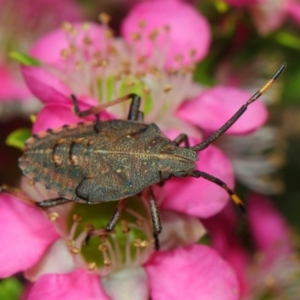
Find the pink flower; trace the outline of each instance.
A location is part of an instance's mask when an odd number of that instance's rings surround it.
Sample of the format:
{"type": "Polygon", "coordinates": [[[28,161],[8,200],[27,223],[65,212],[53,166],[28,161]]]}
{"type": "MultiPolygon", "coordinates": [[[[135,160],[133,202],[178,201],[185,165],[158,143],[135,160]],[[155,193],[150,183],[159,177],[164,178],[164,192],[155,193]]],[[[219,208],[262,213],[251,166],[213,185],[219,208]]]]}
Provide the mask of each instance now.
{"type": "MultiPolygon", "coordinates": [[[[194,127],[176,117],[174,113],[184,99],[193,97],[198,93],[200,88],[191,80],[191,72],[186,65],[174,70],[165,70],[162,58],[154,53],[146,60],[136,52],[138,40],[127,44],[121,39],[112,38],[106,22],[108,16],[100,15],[104,25],[88,24],[64,24],[64,30],[54,31],[38,41],[32,49],[30,54],[45,63],[43,67],[32,67],[24,66],[22,69],[27,83],[34,95],[44,102],[45,106],[39,114],[33,128],[35,133],[46,129],[80,121],[72,111],[73,104],[70,100],[70,94],[73,93],[79,97],[81,110],[96,105],[98,101],[102,102],[112,100],[130,92],[138,92],[145,100],[144,109],[146,122],[155,122],[163,129],[176,129],[178,134],[183,131],[195,135],[199,143],[199,133],[194,127]],[[182,82],[179,88],[178,82],[182,82]]],[[[228,168],[226,172],[221,171],[218,164],[209,162],[212,155],[208,155],[206,160],[201,161],[201,168],[210,169],[214,175],[224,179],[232,188],[233,182],[233,176],[230,165],[222,154],[212,148],[209,152],[214,153],[214,158],[228,168]],[[207,168],[205,164],[212,166],[207,168]]],[[[114,116],[121,118],[126,118],[128,111],[128,106],[116,105],[107,110],[110,115],[101,116],[102,120],[114,116]]],[[[213,214],[221,209],[229,199],[223,190],[222,195],[209,209],[207,215],[213,214]]],[[[188,7],[187,11],[183,10],[187,19],[192,10],[191,6],[175,1],[174,13],[181,15],[180,5],[188,7]]],[[[170,43],[179,43],[179,36],[170,36],[170,43]]],[[[192,32],[188,39],[194,40],[196,34],[192,32]]],[[[169,200],[173,204],[171,196],[166,198],[166,204],[169,200]]],[[[202,210],[201,216],[207,214],[202,210]]],[[[141,14],[141,20],[145,20],[141,14]]],[[[90,120],[94,120],[93,116],[90,120]]]]}
{"type": "MultiPolygon", "coordinates": [[[[283,165],[285,161],[282,139],[279,128],[273,126],[265,125],[246,135],[226,135],[219,139],[216,144],[226,155],[230,160],[233,166],[236,179],[252,191],[268,195],[279,193],[283,190],[283,183],[279,180],[277,172],[283,165]]],[[[280,61],[267,60],[264,56],[257,57],[244,65],[235,66],[233,62],[227,59],[221,62],[218,67],[215,74],[215,79],[220,85],[224,85],[235,88],[242,88],[254,92],[256,91],[258,86],[262,86],[268,80],[264,70],[271,69],[275,69],[280,61]]],[[[266,106],[270,106],[280,101],[280,92],[282,81],[278,81],[270,90],[262,96],[261,100],[266,106]]],[[[261,117],[265,116],[261,113],[261,117]]]]}
{"type": "Polygon", "coordinates": [[[240,284],[242,299],[262,299],[266,294],[284,298],[286,296],[293,295],[297,298],[296,294],[299,292],[299,266],[299,261],[292,256],[295,250],[293,243],[290,230],[282,216],[267,197],[252,193],[249,197],[248,214],[247,218],[252,240],[254,244],[255,250],[253,253],[248,252],[235,233],[235,229],[239,221],[230,206],[221,213],[206,221],[205,224],[212,234],[212,239],[214,247],[222,256],[226,260],[233,266],[238,276],[240,284]],[[223,231],[226,224],[226,233],[223,231]]]}
{"type": "MultiPolygon", "coordinates": [[[[193,43],[199,34],[192,30],[187,30],[188,34],[183,38],[178,32],[178,27],[188,29],[195,23],[205,36],[209,35],[208,31],[202,16],[198,14],[187,4],[177,1],[159,2],[155,1],[140,4],[134,8],[124,22],[123,30],[127,43],[122,39],[114,38],[107,24],[109,17],[101,14],[102,26],[91,23],[87,24],[65,24],[64,29],[50,33],[38,41],[29,53],[43,63],[42,67],[24,66],[22,69],[27,83],[34,95],[46,105],[38,116],[33,129],[35,133],[53,127],[80,121],[71,111],[72,105],[69,94],[74,93],[79,98],[82,109],[117,98],[131,92],[135,92],[142,96],[146,123],[155,122],[162,130],[175,129],[177,133],[184,132],[194,137],[199,141],[199,131],[193,125],[202,126],[204,136],[219,128],[244,102],[246,93],[237,89],[221,87],[203,91],[202,87],[192,81],[192,73],[195,61],[201,58],[196,55],[189,56],[188,52],[206,53],[208,44],[207,39],[201,44],[193,43]],[[159,52],[160,34],[167,34],[170,47],[159,52]],[[164,30],[149,39],[148,33],[156,28],[164,30]],[[179,43],[189,45],[184,48],[176,48],[180,53],[169,52],[179,43]],[[161,6],[161,10],[173,17],[169,20],[164,14],[160,15],[155,12],[161,6]],[[161,24],[166,24],[169,29],[161,28],[161,24]],[[173,57],[173,61],[166,61],[166,57],[173,57]],[[148,46],[143,49],[144,39],[148,46]],[[183,21],[196,19],[191,23],[183,21]],[[227,106],[222,105],[225,101],[229,102],[227,106]],[[175,58],[179,53],[183,58],[175,58]],[[133,34],[134,40],[129,39],[133,34]],[[174,28],[174,19],[177,23],[174,28]]],[[[226,158],[220,151],[214,151],[213,147],[201,162],[201,168],[210,170],[213,175],[221,178],[233,187],[233,174],[226,158]],[[227,166],[225,173],[220,169],[220,165],[227,166]]],[[[266,118],[266,108],[258,102],[249,109],[247,121],[240,120],[229,131],[235,134],[244,134],[252,131],[261,126],[266,118]]],[[[203,210],[200,216],[209,216],[221,210],[229,199],[222,190],[219,197],[211,206],[203,205],[202,207],[209,207],[206,214],[203,210]]],[[[126,118],[129,105],[116,105],[106,111],[110,114],[101,118],[126,118]]],[[[174,210],[177,203],[170,194],[165,200],[174,210]]],[[[196,180],[191,180],[196,187],[200,183],[196,180]]],[[[209,187],[213,184],[205,182],[204,186],[209,187]]],[[[178,210],[183,209],[180,203],[178,210]]]]}
{"type": "MultiPolygon", "coordinates": [[[[66,205],[49,209],[46,214],[38,209],[22,203],[20,198],[3,193],[0,196],[0,222],[3,226],[0,240],[4,246],[0,249],[1,277],[6,277],[20,271],[25,271],[25,277],[34,282],[27,294],[27,299],[134,299],[148,299],[150,294],[153,299],[176,299],[180,297],[214,299],[238,299],[239,292],[236,277],[230,266],[213,250],[206,246],[194,244],[204,234],[204,229],[198,219],[186,215],[165,210],[161,211],[164,229],[161,235],[162,251],[155,253],[153,249],[151,227],[149,223],[149,211],[142,212],[138,207],[145,204],[143,198],[130,199],[132,205],[126,211],[121,226],[117,226],[116,232],[106,239],[99,242],[94,237],[88,246],[81,245],[87,233],[84,229],[88,222],[93,222],[97,219],[104,224],[107,220],[108,210],[111,203],[94,206],[75,204],[66,205]],[[69,222],[71,215],[74,221],[69,222]]],[[[37,201],[54,196],[37,184],[34,188],[24,179],[22,185],[28,196],[37,201]]]]}
{"type": "MultiPolygon", "coordinates": [[[[33,94],[46,105],[38,115],[33,129],[34,133],[80,121],[74,114],[70,94],[78,95],[81,110],[114,99],[131,92],[139,93],[145,100],[143,109],[146,122],[155,122],[171,137],[183,131],[196,138],[191,143],[199,143],[199,132],[194,125],[203,127],[203,136],[208,134],[226,121],[232,113],[230,105],[220,108],[224,101],[241,105],[236,96],[239,92],[225,87],[206,90],[192,81],[192,74],[195,63],[204,57],[208,50],[210,36],[206,20],[189,5],[179,1],[153,2],[141,3],[133,9],[123,24],[123,38],[114,38],[108,24],[109,17],[101,14],[102,26],[94,24],[64,23],[63,29],[52,32],[40,39],[29,53],[41,62],[41,66],[23,66],[22,70],[27,84],[33,94]],[[193,120],[180,116],[188,109],[192,110],[200,109],[199,118],[194,113],[193,120]],[[201,114],[213,117],[215,109],[219,117],[201,123],[201,114]],[[206,97],[214,99],[211,107],[206,97]],[[229,95],[225,100],[221,97],[223,93],[229,95]],[[198,43],[200,31],[203,39],[198,43]],[[163,43],[167,48],[161,49],[163,43]]],[[[105,298],[105,294],[114,299],[131,295],[131,299],[148,299],[150,294],[156,299],[175,299],[179,296],[194,299],[238,299],[239,295],[235,276],[230,267],[210,248],[195,244],[202,235],[202,227],[198,217],[207,218],[222,210],[228,201],[228,196],[223,190],[204,180],[183,179],[166,182],[166,186],[155,192],[161,199],[163,231],[161,236],[162,252],[153,253],[151,227],[149,223],[149,212],[144,206],[144,196],[129,199],[133,206],[126,210],[126,218],[117,231],[99,244],[98,239],[93,238],[89,246],[82,245],[86,234],[85,228],[90,222],[97,228],[103,228],[108,221],[108,214],[116,204],[112,202],[93,207],[73,203],[50,209],[46,213],[56,229],[49,239],[45,238],[39,252],[24,264],[20,253],[12,267],[7,268],[6,276],[20,270],[26,270],[25,276],[35,282],[29,293],[29,299],[42,299],[51,293],[51,298],[66,298],[67,288],[59,289],[58,285],[70,286],[72,282],[80,282],[91,288],[79,290],[72,285],[77,298],[105,298]],[[173,288],[174,282],[178,289],[173,288]]],[[[220,150],[211,147],[201,153],[199,168],[223,180],[232,188],[234,182],[232,167],[220,150]]],[[[262,125],[266,115],[264,105],[254,105],[252,112],[258,117],[250,119],[247,126],[241,124],[232,129],[233,134],[244,134],[262,125]]],[[[40,186],[29,187],[28,182],[22,185],[28,196],[37,202],[55,197],[40,186]]],[[[101,119],[126,118],[129,105],[116,105],[101,113],[101,119]]],[[[22,224],[29,234],[33,231],[33,227],[22,224]]],[[[25,213],[26,208],[14,198],[17,208],[20,204],[25,213]]],[[[15,228],[23,233],[21,226],[15,221],[15,228]]],[[[9,260],[9,254],[0,256],[4,260],[9,260]]],[[[40,222],[46,229],[49,222],[40,222]]],[[[11,227],[7,225],[7,238],[11,227]]],[[[88,120],[96,120],[91,115],[88,120]]],[[[37,211],[40,218],[42,213],[37,211]]]]}
{"type": "Polygon", "coordinates": [[[176,67],[193,62],[201,60],[207,54],[210,41],[210,32],[208,23],[205,18],[200,15],[193,7],[178,0],[169,0],[165,1],[147,1],[137,4],[130,12],[122,24],[122,30],[124,39],[129,43],[134,43],[138,54],[144,56],[148,57],[159,49],[161,55],[165,55],[164,64],[168,67],[176,67]]]}
{"type": "Polygon", "coordinates": [[[290,15],[299,25],[300,23],[300,5],[297,0],[282,0],[278,1],[266,0],[257,0],[253,1],[249,0],[226,0],[227,3],[238,8],[246,8],[249,12],[259,33],[265,35],[279,28],[290,15]]]}
{"type": "MultiPolygon", "coordinates": [[[[1,105],[8,107],[11,101],[20,101],[18,108],[23,113],[27,111],[29,107],[36,106],[37,102],[33,101],[32,96],[30,92],[24,83],[19,68],[16,63],[9,58],[9,53],[12,51],[26,52],[34,40],[46,32],[51,30],[64,20],[72,21],[81,19],[81,14],[77,5],[74,0],[60,1],[55,1],[43,0],[39,1],[25,0],[20,2],[13,0],[0,0],[0,16],[1,24],[0,31],[2,46],[0,52],[0,97],[1,105]],[[30,100],[32,105],[24,104],[25,100],[30,100]]],[[[7,113],[5,115],[0,117],[7,117],[7,113]]]]}

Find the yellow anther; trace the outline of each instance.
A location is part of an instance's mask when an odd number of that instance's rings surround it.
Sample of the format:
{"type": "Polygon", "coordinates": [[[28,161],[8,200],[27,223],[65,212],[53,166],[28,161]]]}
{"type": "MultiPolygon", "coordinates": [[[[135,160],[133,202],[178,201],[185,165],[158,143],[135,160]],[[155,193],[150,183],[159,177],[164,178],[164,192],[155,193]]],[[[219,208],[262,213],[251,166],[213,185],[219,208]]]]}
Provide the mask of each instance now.
{"type": "Polygon", "coordinates": [[[62,29],[67,32],[70,32],[72,30],[73,26],[72,27],[71,23],[67,22],[63,22],[62,25],[62,29]]]}
{"type": "Polygon", "coordinates": [[[141,39],[141,35],[138,33],[131,33],[131,37],[133,41],[137,41],[141,39]]]}
{"type": "Polygon", "coordinates": [[[145,95],[149,95],[150,94],[150,90],[149,87],[145,86],[143,87],[143,91],[145,95]]]}
{"type": "Polygon", "coordinates": [[[73,37],[77,36],[78,32],[75,28],[72,28],[70,32],[70,33],[73,37]]]}
{"type": "Polygon", "coordinates": [[[109,15],[106,13],[100,13],[99,16],[99,21],[103,24],[108,24],[111,18],[110,15],[109,15]]]}
{"type": "Polygon", "coordinates": [[[70,44],[69,47],[69,53],[75,53],[76,49],[77,49],[75,45],[74,44],[70,44]]]}
{"type": "Polygon", "coordinates": [[[141,71],[137,71],[139,72],[136,72],[134,76],[139,79],[143,78],[145,75],[145,73],[141,71]]]}
{"type": "Polygon", "coordinates": [[[158,69],[154,67],[150,67],[149,70],[149,72],[153,75],[158,79],[161,77],[161,74],[158,69]]]}
{"type": "Polygon", "coordinates": [[[59,215],[59,214],[55,212],[52,212],[47,215],[47,216],[50,221],[56,221],[58,219],[59,215]]]}
{"type": "Polygon", "coordinates": [[[189,54],[191,58],[194,58],[196,54],[196,50],[195,49],[191,49],[189,54]]]}
{"type": "Polygon", "coordinates": [[[180,62],[182,62],[183,58],[184,57],[180,54],[177,54],[175,57],[175,61],[180,62]]]}
{"type": "Polygon", "coordinates": [[[109,45],[108,52],[109,50],[109,54],[114,55],[116,55],[118,52],[116,48],[117,47],[112,46],[114,45],[109,45]]]}
{"type": "Polygon", "coordinates": [[[77,70],[82,70],[83,65],[82,64],[82,63],[78,61],[78,62],[75,63],[75,66],[77,70]]]}
{"type": "Polygon", "coordinates": [[[90,23],[86,22],[82,25],[83,30],[85,31],[89,31],[91,27],[90,23]]]}
{"type": "Polygon", "coordinates": [[[105,37],[110,38],[114,37],[114,31],[112,29],[108,29],[106,30],[105,31],[105,37]]]}
{"type": "Polygon", "coordinates": [[[103,243],[99,245],[98,249],[102,252],[106,251],[107,249],[107,244],[105,243],[103,243]]]}
{"type": "Polygon", "coordinates": [[[97,59],[99,59],[103,56],[102,55],[100,51],[96,51],[93,53],[93,57],[97,59]]]}
{"type": "Polygon", "coordinates": [[[61,57],[64,59],[66,59],[67,58],[69,54],[69,50],[67,49],[62,49],[60,53],[61,57]]]}
{"type": "Polygon", "coordinates": [[[102,61],[98,59],[93,62],[93,67],[98,68],[96,67],[101,67],[102,66],[101,62],[102,61]]]}
{"type": "Polygon", "coordinates": [[[144,248],[148,247],[149,243],[149,242],[145,240],[141,242],[141,247],[144,248]]]}
{"type": "Polygon", "coordinates": [[[92,41],[89,36],[85,36],[83,39],[84,44],[87,45],[91,45],[92,43],[92,41]]]}
{"type": "Polygon", "coordinates": [[[103,262],[106,267],[107,267],[111,266],[111,262],[112,263],[110,259],[105,259],[103,262]]]}
{"type": "Polygon", "coordinates": [[[149,38],[149,39],[153,41],[154,40],[156,39],[159,34],[159,30],[158,29],[154,29],[151,33],[150,31],[149,38]]]}
{"type": "Polygon", "coordinates": [[[102,67],[106,67],[108,64],[108,60],[103,59],[101,62],[101,65],[102,67]]]}
{"type": "Polygon", "coordinates": [[[88,263],[88,270],[92,271],[96,270],[97,266],[95,262],[90,262],[92,263],[88,263]]]}
{"type": "Polygon", "coordinates": [[[89,223],[87,225],[86,223],[85,230],[86,231],[88,232],[94,230],[94,228],[93,224],[89,223]]]}
{"type": "Polygon", "coordinates": [[[141,242],[143,242],[139,239],[136,239],[136,241],[135,239],[133,243],[134,247],[139,248],[141,247],[141,242]]]}
{"type": "Polygon", "coordinates": [[[135,84],[135,82],[133,80],[129,79],[126,81],[126,85],[130,87],[134,86],[135,84]]]}
{"type": "Polygon", "coordinates": [[[146,24],[145,20],[139,20],[138,23],[138,27],[142,29],[145,28],[146,24]]]}
{"type": "Polygon", "coordinates": [[[177,75],[178,74],[178,70],[174,68],[171,68],[167,70],[168,74],[171,75],[177,75]]]}
{"type": "Polygon", "coordinates": [[[166,86],[165,84],[164,91],[165,93],[166,91],[166,93],[170,91],[172,88],[173,87],[169,84],[167,84],[166,86]]]}
{"type": "Polygon", "coordinates": [[[78,254],[80,251],[80,249],[74,246],[72,247],[70,247],[70,252],[73,254],[78,254]]]}
{"type": "Polygon", "coordinates": [[[77,223],[80,223],[82,219],[82,217],[76,214],[74,214],[73,217],[73,221],[77,223]]]}
{"type": "Polygon", "coordinates": [[[66,243],[68,247],[73,247],[75,245],[75,241],[73,240],[68,239],[67,241],[66,239],[66,243]]]}

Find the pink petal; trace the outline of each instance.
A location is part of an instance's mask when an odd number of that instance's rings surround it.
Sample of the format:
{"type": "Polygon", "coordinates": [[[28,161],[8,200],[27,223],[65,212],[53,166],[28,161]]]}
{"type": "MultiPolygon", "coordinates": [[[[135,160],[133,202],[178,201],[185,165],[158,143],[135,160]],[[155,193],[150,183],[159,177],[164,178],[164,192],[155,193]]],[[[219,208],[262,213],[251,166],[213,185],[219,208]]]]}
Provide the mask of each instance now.
{"type": "Polygon", "coordinates": [[[283,251],[287,253],[290,253],[292,246],[291,238],[289,229],[283,217],[277,210],[270,200],[266,197],[258,194],[252,193],[249,198],[248,213],[248,219],[251,232],[254,240],[259,250],[266,251],[274,249],[278,252],[283,251]]]}
{"type": "Polygon", "coordinates": [[[176,250],[165,252],[158,252],[154,254],[152,259],[145,266],[149,279],[150,289],[152,297],[156,300],[165,299],[182,299],[229,300],[239,299],[239,289],[236,276],[230,265],[226,262],[212,249],[203,245],[195,245],[190,247],[178,248],[176,250]]]}
{"type": "Polygon", "coordinates": [[[71,92],[57,77],[51,74],[46,71],[41,67],[34,67],[22,66],[22,72],[27,85],[33,94],[40,100],[45,103],[59,103],[70,102],[70,98],[71,92]]]}
{"type": "Polygon", "coordinates": [[[300,4],[294,1],[289,1],[287,5],[287,11],[294,20],[296,21],[299,26],[300,24],[300,4]]]}
{"type": "Polygon", "coordinates": [[[205,228],[198,218],[190,216],[180,213],[172,211],[166,210],[161,210],[161,221],[163,225],[163,230],[159,236],[160,244],[160,250],[165,251],[176,248],[176,247],[189,245],[197,243],[207,232],[205,228]]]}
{"type": "Polygon", "coordinates": [[[266,35],[280,27],[284,21],[286,14],[286,6],[288,2],[287,0],[280,0],[276,1],[270,0],[264,0],[257,4],[258,5],[253,5],[249,7],[250,14],[252,15],[253,21],[258,31],[262,35],[266,35]]]}
{"type": "MultiPolygon", "coordinates": [[[[17,17],[20,19],[16,20],[12,19],[13,21],[11,26],[16,25],[19,27],[14,28],[17,34],[21,35],[27,30],[36,35],[42,32],[44,32],[58,25],[62,22],[67,20],[69,21],[81,19],[83,15],[83,11],[77,2],[73,0],[63,0],[65,1],[57,0],[40,0],[33,4],[32,0],[23,0],[20,2],[13,2],[9,1],[10,16],[15,18],[17,17]]],[[[1,1],[3,6],[2,3],[7,1],[1,1]]],[[[24,38],[22,35],[20,38],[24,38]]]]}
{"type": "Polygon", "coordinates": [[[242,245],[240,240],[236,234],[236,229],[240,221],[237,217],[239,212],[238,213],[232,205],[228,204],[220,213],[210,218],[203,220],[204,225],[210,233],[212,243],[212,247],[232,266],[236,273],[239,283],[240,287],[241,295],[245,295],[248,294],[250,288],[249,283],[247,276],[247,270],[250,264],[250,259],[249,255],[247,251],[242,245]]]}
{"type": "MultiPolygon", "coordinates": [[[[91,121],[96,121],[95,115],[91,115],[87,117],[83,118],[77,117],[73,111],[73,105],[70,99],[68,104],[63,103],[63,104],[52,103],[48,104],[42,109],[38,115],[36,120],[33,126],[33,133],[36,133],[44,131],[50,128],[55,128],[60,127],[66,124],[75,124],[80,122],[91,121]]],[[[90,105],[91,101],[87,99],[83,101],[79,100],[79,106],[81,110],[88,109],[96,105],[90,105]]],[[[105,111],[100,113],[100,119],[103,121],[110,119],[112,119],[113,116],[105,111]]]]}
{"type": "MultiPolygon", "coordinates": [[[[211,216],[223,209],[229,199],[228,194],[220,187],[202,178],[198,179],[194,178],[172,178],[164,184],[165,197],[161,207],[164,209],[168,209],[186,213],[186,214],[206,218],[211,216]]],[[[197,169],[208,173],[226,182],[231,189],[234,183],[234,173],[230,162],[224,154],[220,150],[213,146],[211,146],[199,154],[200,159],[197,163],[197,169]]]]}
{"type": "Polygon", "coordinates": [[[122,32],[124,37],[127,42],[136,46],[136,42],[132,41],[132,34],[140,32],[141,30],[138,25],[139,21],[145,21],[146,25],[142,30],[142,41],[140,54],[148,56],[158,47],[161,58],[166,59],[165,66],[169,67],[178,66],[174,59],[178,55],[183,55],[183,64],[188,64],[194,61],[199,61],[207,54],[210,42],[210,32],[208,23],[205,18],[196,11],[193,7],[186,3],[179,1],[172,0],[166,1],[149,1],[141,2],[134,7],[124,21],[122,25],[122,32]],[[160,32],[157,38],[157,47],[149,38],[149,34],[157,28],[160,32]],[[170,28],[169,34],[162,28],[167,24],[170,28]],[[190,53],[192,49],[196,51],[195,57],[191,58],[190,53]],[[165,55],[163,53],[166,48],[165,55]]]}
{"type": "MultiPolygon", "coordinates": [[[[54,103],[46,105],[41,111],[38,115],[33,127],[33,133],[38,133],[46,130],[50,128],[55,128],[60,127],[66,124],[74,124],[85,121],[84,119],[77,117],[72,110],[72,105],[70,100],[69,106],[68,104],[59,105],[54,103]]],[[[96,116],[93,116],[94,121],[96,116]]]]}
{"type": "Polygon", "coordinates": [[[18,73],[16,71],[15,73],[4,63],[0,63],[0,101],[4,101],[19,100],[25,99],[30,96],[30,92],[24,83],[21,79],[17,77],[18,73]]]}
{"type": "MultiPolygon", "coordinates": [[[[75,262],[74,257],[70,252],[68,248],[64,239],[59,239],[49,247],[45,252],[39,261],[32,267],[25,272],[25,277],[32,282],[34,282],[43,275],[48,274],[62,274],[74,271],[77,267],[75,262]]],[[[63,216],[59,215],[60,219],[63,216]]]]}
{"type": "MultiPolygon", "coordinates": [[[[196,98],[194,100],[183,103],[183,104],[178,111],[178,116],[198,126],[209,132],[214,132],[227,122],[252,95],[247,92],[233,87],[217,86],[217,87],[209,89],[202,93],[196,98]]],[[[262,102],[256,101],[250,105],[245,113],[241,117],[232,127],[228,129],[226,133],[231,134],[244,134],[249,133],[257,129],[263,125],[267,118],[267,110],[262,102]]]]}
{"type": "Polygon", "coordinates": [[[149,291],[148,280],[147,275],[144,268],[140,267],[130,268],[126,268],[124,269],[101,278],[102,284],[105,292],[109,295],[110,299],[123,300],[149,300],[149,291]]]}
{"type": "Polygon", "coordinates": [[[72,273],[62,274],[50,274],[42,276],[39,280],[35,283],[30,292],[29,299],[32,300],[47,300],[51,299],[60,300],[81,300],[85,299],[92,300],[109,300],[109,299],[101,287],[99,277],[84,270],[78,270],[72,273]]]}
{"type": "MultiPolygon", "coordinates": [[[[37,43],[31,48],[30,54],[36,58],[44,62],[58,64],[58,65],[63,62],[61,54],[61,51],[68,48],[70,45],[69,39],[67,37],[66,32],[62,29],[58,29],[45,35],[37,41],[37,43]]],[[[103,34],[103,30],[101,26],[97,24],[89,22],[89,26],[88,35],[93,44],[93,49],[100,49],[101,38],[103,34]]],[[[75,38],[78,47],[84,47],[84,38],[88,32],[82,29],[84,23],[71,23],[77,32],[76,38],[75,38]]]]}
{"type": "Polygon", "coordinates": [[[26,270],[38,261],[49,245],[59,237],[53,226],[47,219],[41,210],[32,207],[21,202],[13,196],[4,193],[0,195],[0,224],[2,224],[0,239],[1,239],[0,256],[0,277],[7,277],[17,272],[26,270]]]}

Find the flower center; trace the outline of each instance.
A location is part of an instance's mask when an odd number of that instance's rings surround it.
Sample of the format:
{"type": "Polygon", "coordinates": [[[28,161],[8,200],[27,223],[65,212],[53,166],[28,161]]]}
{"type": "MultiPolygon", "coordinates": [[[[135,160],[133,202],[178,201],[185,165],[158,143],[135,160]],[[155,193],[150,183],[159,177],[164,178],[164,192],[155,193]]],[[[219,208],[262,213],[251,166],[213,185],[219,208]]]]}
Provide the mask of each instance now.
{"type": "Polygon", "coordinates": [[[78,265],[83,264],[87,265],[89,269],[102,276],[127,268],[139,267],[145,263],[154,250],[152,228],[149,210],[145,199],[135,197],[128,200],[129,204],[122,216],[121,220],[117,224],[115,230],[109,234],[104,230],[116,205],[116,202],[106,203],[102,203],[97,205],[75,204],[69,215],[71,219],[68,223],[70,223],[69,235],[66,240],[69,251],[73,254],[78,265]],[[85,241],[88,232],[92,229],[100,229],[104,229],[99,231],[99,236],[92,236],[87,245],[85,241]],[[81,261],[83,256],[84,262],[81,261]],[[82,255],[78,256],[79,252],[82,255]]]}
{"type": "MultiPolygon", "coordinates": [[[[129,93],[136,93],[143,98],[143,103],[141,108],[144,113],[147,122],[155,122],[164,128],[170,128],[170,124],[165,124],[170,116],[174,117],[174,113],[184,99],[193,98],[199,91],[192,83],[194,64],[189,66],[183,65],[181,57],[176,57],[178,68],[166,69],[164,65],[167,49],[160,50],[156,42],[159,37],[163,36],[167,44],[170,29],[166,26],[160,30],[156,30],[146,37],[143,29],[147,26],[144,22],[140,22],[140,31],[133,34],[132,43],[128,45],[122,38],[115,38],[108,24],[109,17],[104,14],[100,14],[101,27],[88,23],[81,25],[73,25],[69,23],[64,23],[63,28],[69,46],[61,50],[60,55],[62,64],[59,68],[45,65],[51,72],[60,77],[73,93],[80,97],[88,97],[96,99],[100,102],[107,102],[129,93]],[[149,39],[153,45],[153,51],[146,57],[143,48],[144,39],[149,39]]],[[[112,107],[108,110],[119,118],[127,117],[128,105],[124,104],[112,107]]],[[[182,129],[181,123],[177,126],[182,129]]]]}

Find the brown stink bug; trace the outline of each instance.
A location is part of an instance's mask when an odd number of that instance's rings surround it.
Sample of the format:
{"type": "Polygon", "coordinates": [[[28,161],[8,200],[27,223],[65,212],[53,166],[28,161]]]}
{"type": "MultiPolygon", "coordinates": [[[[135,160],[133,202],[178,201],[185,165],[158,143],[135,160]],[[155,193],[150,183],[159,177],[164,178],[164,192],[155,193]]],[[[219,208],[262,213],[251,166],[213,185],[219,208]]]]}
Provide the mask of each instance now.
{"type": "MultiPolygon", "coordinates": [[[[234,192],[228,188],[224,182],[207,173],[195,169],[195,163],[198,159],[198,152],[206,148],[233,125],[240,116],[246,111],[248,106],[262,95],[280,75],[287,64],[283,63],[267,83],[259,90],[220,128],[205,140],[195,146],[189,147],[188,137],[184,134],[180,134],[174,141],[168,139],[155,124],[144,124],[143,119],[143,113],[139,110],[141,98],[135,94],[130,94],[115,100],[84,111],[80,110],[75,95],[71,96],[74,106],[74,110],[77,116],[82,117],[92,114],[96,115],[102,110],[109,106],[131,99],[129,114],[127,120],[116,120],[88,122],[65,126],[32,136],[26,143],[23,156],[19,159],[19,165],[24,174],[35,182],[39,182],[49,189],[58,193],[59,197],[36,203],[38,207],[47,208],[73,201],[78,202],[92,204],[111,201],[119,201],[116,208],[109,222],[104,230],[107,234],[113,230],[122,212],[125,208],[127,198],[136,195],[145,190],[148,197],[154,230],[155,246],[159,249],[158,235],[161,231],[161,223],[155,197],[151,186],[168,180],[172,177],[201,177],[218,185],[228,193],[235,204],[244,212],[244,207],[242,202],[234,192]],[[180,147],[183,142],[184,146],[180,147]]],[[[90,232],[90,236],[97,234],[96,230],[90,232]]]]}

